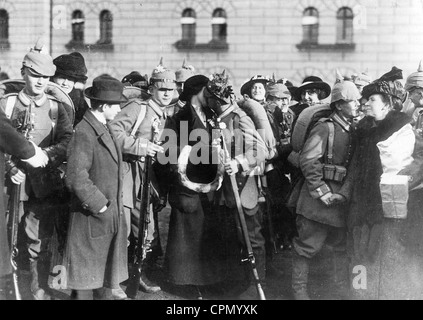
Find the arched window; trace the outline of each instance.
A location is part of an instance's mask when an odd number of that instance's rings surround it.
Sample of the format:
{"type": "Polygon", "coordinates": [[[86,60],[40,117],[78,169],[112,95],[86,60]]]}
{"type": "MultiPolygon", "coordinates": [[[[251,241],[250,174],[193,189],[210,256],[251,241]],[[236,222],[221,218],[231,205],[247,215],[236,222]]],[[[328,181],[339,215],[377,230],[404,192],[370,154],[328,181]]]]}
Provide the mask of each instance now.
{"type": "Polygon", "coordinates": [[[342,7],[344,8],[339,9],[337,15],[337,43],[352,43],[353,41],[353,23],[354,15],[352,9],[351,9],[347,7],[342,7]]]}
{"type": "Polygon", "coordinates": [[[188,8],[183,11],[181,20],[182,34],[182,41],[191,43],[195,43],[196,39],[196,14],[194,10],[190,8],[188,8]]]}
{"type": "Polygon", "coordinates": [[[84,41],[84,27],[85,19],[82,11],[78,10],[75,10],[72,14],[72,41],[77,42],[83,43],[84,41]]]}
{"type": "Polygon", "coordinates": [[[316,44],[318,43],[319,27],[319,14],[318,10],[312,7],[310,7],[304,10],[302,21],[303,33],[303,43],[311,43],[316,44]]]}
{"type": "Polygon", "coordinates": [[[214,11],[212,17],[212,41],[225,42],[226,42],[227,38],[227,16],[225,10],[219,8],[215,10],[214,11]]]}
{"type": "Polygon", "coordinates": [[[0,41],[7,41],[9,37],[9,16],[7,11],[3,9],[0,9],[0,41]]]}
{"type": "Polygon", "coordinates": [[[110,11],[106,10],[103,10],[100,15],[100,40],[97,42],[100,44],[111,44],[112,42],[113,21],[113,17],[110,11]]]}

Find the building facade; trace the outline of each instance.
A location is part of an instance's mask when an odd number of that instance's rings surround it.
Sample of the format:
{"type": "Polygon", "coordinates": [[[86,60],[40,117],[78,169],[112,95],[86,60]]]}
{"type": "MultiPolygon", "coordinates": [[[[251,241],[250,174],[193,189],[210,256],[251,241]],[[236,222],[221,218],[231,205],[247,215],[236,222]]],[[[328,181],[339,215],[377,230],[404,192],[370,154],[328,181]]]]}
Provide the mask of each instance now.
{"type": "Polygon", "coordinates": [[[271,75],[275,72],[277,78],[288,78],[298,85],[304,77],[313,74],[321,77],[332,85],[335,78],[335,69],[346,75],[366,70],[373,79],[390,70],[394,65],[404,70],[404,77],[416,70],[419,62],[423,57],[423,0],[417,0],[188,0],[112,0],[108,1],[54,0],[2,0],[0,4],[0,67],[12,78],[19,78],[22,58],[40,36],[44,40],[46,49],[53,57],[76,50],[81,52],[86,59],[90,79],[102,73],[107,73],[119,79],[134,70],[149,74],[163,56],[166,66],[175,69],[180,68],[184,59],[201,73],[206,74],[225,69],[229,72],[237,94],[242,83],[254,75],[271,75]]]}

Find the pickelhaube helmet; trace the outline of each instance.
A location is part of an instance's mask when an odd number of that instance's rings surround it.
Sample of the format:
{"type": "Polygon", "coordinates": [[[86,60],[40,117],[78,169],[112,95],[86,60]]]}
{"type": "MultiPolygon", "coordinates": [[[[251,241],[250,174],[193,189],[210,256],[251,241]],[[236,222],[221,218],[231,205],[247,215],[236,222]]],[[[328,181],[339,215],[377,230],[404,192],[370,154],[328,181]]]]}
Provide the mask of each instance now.
{"type": "Polygon", "coordinates": [[[405,86],[405,90],[410,91],[415,88],[423,88],[423,64],[422,66],[423,61],[420,61],[420,63],[417,72],[412,73],[407,79],[406,82],[405,86]]]}
{"type": "Polygon", "coordinates": [[[175,72],[168,69],[163,65],[163,58],[161,58],[161,59],[158,66],[153,70],[150,80],[150,84],[156,86],[157,88],[172,89],[176,89],[176,79],[175,72]]]}
{"type": "Polygon", "coordinates": [[[50,77],[55,75],[56,70],[56,66],[54,65],[52,57],[46,53],[42,52],[43,46],[41,40],[38,40],[34,47],[25,56],[22,63],[23,67],[29,68],[32,73],[36,75],[50,77]]]}
{"type": "Polygon", "coordinates": [[[349,101],[354,101],[360,99],[361,97],[360,93],[356,85],[350,79],[346,79],[342,76],[338,70],[336,71],[337,77],[335,83],[332,89],[332,93],[331,102],[332,103],[336,102],[340,100],[349,101]]]}
{"type": "Polygon", "coordinates": [[[195,70],[194,66],[186,64],[186,60],[184,59],[182,66],[182,67],[175,72],[176,78],[176,82],[184,82],[189,78],[195,75],[195,70]]]}

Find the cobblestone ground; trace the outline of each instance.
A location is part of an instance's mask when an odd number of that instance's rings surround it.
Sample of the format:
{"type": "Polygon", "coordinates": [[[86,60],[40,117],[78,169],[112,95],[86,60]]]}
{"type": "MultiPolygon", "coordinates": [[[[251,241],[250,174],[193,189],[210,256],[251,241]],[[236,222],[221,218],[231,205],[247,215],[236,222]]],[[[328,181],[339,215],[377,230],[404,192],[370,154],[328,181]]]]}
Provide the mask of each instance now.
{"type": "MultiPolygon", "coordinates": [[[[312,299],[319,300],[335,300],[348,299],[346,292],[341,292],[334,287],[330,279],[330,273],[332,269],[332,264],[330,259],[328,253],[323,250],[322,254],[315,258],[311,266],[309,284],[309,292],[312,299]]],[[[291,279],[291,251],[287,250],[282,250],[274,255],[272,263],[274,272],[268,274],[267,279],[266,296],[267,300],[292,300],[290,287],[291,279]]],[[[152,294],[148,294],[140,291],[137,300],[192,300],[197,298],[191,290],[172,286],[164,280],[164,275],[159,269],[147,273],[146,281],[151,280],[162,286],[162,291],[152,294]]],[[[166,249],[168,224],[170,215],[170,208],[166,208],[160,213],[159,224],[162,240],[163,249],[166,249]]],[[[32,300],[29,289],[30,276],[29,272],[24,270],[20,275],[20,284],[22,296],[24,300],[32,300]]],[[[233,300],[237,298],[236,296],[219,295],[212,291],[204,290],[203,295],[203,299],[216,300],[233,300]]],[[[70,290],[52,290],[52,296],[54,300],[68,300],[70,297],[70,290]]],[[[159,266],[164,262],[159,260],[158,264],[159,266]]],[[[122,288],[126,289],[123,283],[122,288]]]]}

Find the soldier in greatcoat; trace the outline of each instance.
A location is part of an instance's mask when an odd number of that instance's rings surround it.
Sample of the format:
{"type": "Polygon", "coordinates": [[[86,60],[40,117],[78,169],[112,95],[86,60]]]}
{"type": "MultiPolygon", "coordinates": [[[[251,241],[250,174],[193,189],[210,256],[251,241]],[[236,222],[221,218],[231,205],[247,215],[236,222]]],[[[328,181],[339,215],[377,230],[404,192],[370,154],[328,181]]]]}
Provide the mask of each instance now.
{"type": "Polygon", "coordinates": [[[12,93],[5,96],[0,100],[0,107],[12,121],[14,126],[18,129],[27,121],[30,126],[30,140],[43,149],[49,159],[47,168],[33,169],[11,159],[5,164],[8,175],[7,183],[22,184],[21,199],[22,203],[24,227],[26,235],[26,247],[29,255],[31,276],[31,291],[34,299],[39,300],[49,299],[48,290],[48,279],[51,259],[50,244],[54,229],[57,225],[61,211],[61,197],[65,191],[63,179],[64,173],[59,168],[65,160],[67,146],[72,136],[72,125],[63,104],[59,101],[45,93],[50,77],[55,74],[56,68],[51,57],[43,52],[39,43],[24,57],[21,72],[25,82],[25,88],[18,93],[12,93]]]}
{"type": "Polygon", "coordinates": [[[17,132],[12,123],[6,116],[4,112],[0,108],[0,300],[4,300],[8,299],[8,290],[11,286],[10,282],[11,266],[9,246],[7,236],[4,191],[3,193],[5,166],[4,161],[6,153],[21,159],[33,167],[38,167],[45,166],[48,162],[48,158],[46,154],[42,152],[42,149],[34,145],[30,141],[26,140],[24,136],[17,132]]]}
{"type": "MultiPolygon", "coordinates": [[[[305,178],[305,182],[302,187],[297,206],[297,223],[298,237],[294,237],[293,244],[294,249],[292,264],[292,286],[294,298],[298,300],[309,300],[307,290],[309,267],[310,261],[322,248],[324,244],[330,245],[339,260],[346,255],[346,220],[347,208],[346,204],[350,197],[352,184],[346,177],[354,148],[352,119],[358,115],[358,101],[360,95],[355,85],[348,80],[335,84],[331,106],[333,112],[330,117],[321,119],[313,128],[300,155],[300,167],[305,178]]],[[[344,284],[346,275],[345,269],[348,265],[345,261],[341,262],[344,269],[344,284]]],[[[342,270],[337,271],[340,275],[342,270]]]]}
{"type": "MultiPolygon", "coordinates": [[[[141,177],[140,173],[145,169],[141,158],[148,155],[153,157],[158,153],[163,153],[163,148],[153,141],[153,134],[152,127],[153,121],[159,121],[159,128],[162,132],[168,117],[167,108],[171,102],[176,86],[174,72],[162,65],[162,59],[159,65],[154,69],[150,79],[149,91],[152,97],[146,101],[139,99],[133,99],[124,107],[122,111],[110,125],[115,134],[124,154],[124,202],[126,219],[131,226],[132,236],[136,241],[143,241],[138,238],[138,230],[139,212],[136,205],[140,200],[141,177]]],[[[162,193],[156,185],[153,200],[156,210],[150,210],[150,222],[148,226],[148,246],[152,249],[146,260],[148,265],[155,267],[157,258],[163,254],[159,238],[157,213],[166,205],[166,201],[162,197],[162,193]]],[[[140,284],[141,290],[151,293],[162,290],[159,286],[148,283],[147,279],[143,279],[140,284]]]]}

